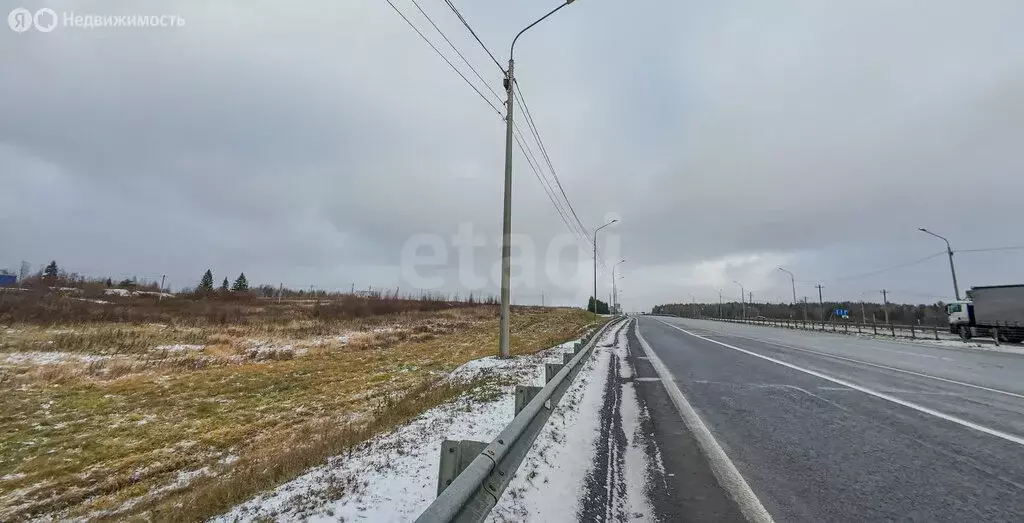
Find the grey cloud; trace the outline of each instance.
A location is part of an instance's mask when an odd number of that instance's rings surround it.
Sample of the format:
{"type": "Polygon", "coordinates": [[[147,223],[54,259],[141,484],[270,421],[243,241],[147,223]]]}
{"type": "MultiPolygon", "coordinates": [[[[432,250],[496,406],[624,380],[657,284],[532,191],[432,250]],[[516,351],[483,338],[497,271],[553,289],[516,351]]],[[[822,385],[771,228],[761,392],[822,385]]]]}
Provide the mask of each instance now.
{"type": "MultiPolygon", "coordinates": [[[[942,249],[914,229],[923,225],[943,231],[962,248],[1009,244],[1021,222],[1024,110],[1018,99],[1024,85],[1020,2],[852,2],[820,4],[685,1],[647,4],[584,0],[531,31],[517,47],[517,75],[562,181],[583,222],[592,228],[610,211],[619,214],[626,304],[637,308],[684,299],[692,291],[714,298],[706,270],[727,257],[759,255],[762,262],[721,267],[727,277],[757,280],[765,295],[787,296],[788,285],[764,263],[782,258],[807,280],[834,278],[898,264],[942,249]]],[[[381,2],[244,3],[177,2],[59,2],[49,7],[84,14],[179,14],[188,24],[177,29],[59,29],[51,34],[0,32],[0,181],[18,196],[0,211],[1,265],[54,258],[97,273],[167,272],[183,286],[211,265],[221,272],[247,271],[253,280],[338,288],[358,285],[399,285],[400,247],[415,233],[451,236],[468,221],[489,239],[476,260],[481,273],[496,262],[500,219],[503,122],[381,2]]],[[[514,230],[544,245],[565,229],[521,155],[516,155],[514,230]]],[[[532,0],[508,5],[458,3],[501,60],[515,31],[553,6],[532,0]]],[[[937,295],[949,294],[941,258],[913,268],[829,285],[851,297],[883,285],[937,295]]],[[[966,280],[1002,284],[1017,281],[1011,253],[958,256],[966,280]]],[[[498,90],[500,73],[438,2],[423,3],[498,90]]],[[[524,298],[545,292],[569,304],[586,295],[544,283],[518,292],[524,298]]],[[[460,290],[450,275],[445,289],[460,290]]]]}

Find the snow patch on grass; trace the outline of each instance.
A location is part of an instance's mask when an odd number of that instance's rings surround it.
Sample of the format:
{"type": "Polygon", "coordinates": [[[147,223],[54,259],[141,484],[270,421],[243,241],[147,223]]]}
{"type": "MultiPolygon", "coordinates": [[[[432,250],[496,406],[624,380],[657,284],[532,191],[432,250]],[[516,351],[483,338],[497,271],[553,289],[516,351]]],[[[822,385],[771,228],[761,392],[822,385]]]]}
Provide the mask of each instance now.
{"type": "Polygon", "coordinates": [[[7,364],[28,364],[43,365],[58,364],[70,362],[89,363],[110,359],[112,356],[100,355],[78,354],[74,353],[57,351],[29,351],[31,352],[0,353],[0,358],[3,358],[3,362],[7,364]]]}
{"type": "Polygon", "coordinates": [[[157,346],[150,350],[157,352],[164,351],[171,352],[185,352],[202,351],[205,347],[205,345],[188,344],[177,344],[173,345],[163,345],[157,346]]]}
{"type": "Polygon", "coordinates": [[[478,390],[471,391],[456,400],[427,411],[408,424],[371,440],[347,454],[330,458],[325,465],[310,470],[302,476],[236,507],[229,512],[211,520],[218,522],[253,521],[269,519],[283,521],[411,521],[436,498],[438,465],[443,439],[492,441],[514,417],[514,384],[541,384],[544,371],[538,367],[548,357],[557,356],[574,345],[575,340],[531,355],[504,359],[489,357],[471,361],[455,369],[446,379],[467,382],[489,376],[498,376],[502,378],[496,394],[480,394],[478,390]]]}

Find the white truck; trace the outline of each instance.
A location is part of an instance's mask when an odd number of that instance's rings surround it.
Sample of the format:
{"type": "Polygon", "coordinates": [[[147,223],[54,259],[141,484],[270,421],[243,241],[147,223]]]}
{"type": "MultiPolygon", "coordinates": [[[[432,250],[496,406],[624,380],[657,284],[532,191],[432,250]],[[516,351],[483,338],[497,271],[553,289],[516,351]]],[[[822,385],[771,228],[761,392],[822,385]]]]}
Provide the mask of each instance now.
{"type": "Polygon", "coordinates": [[[1024,285],[992,286],[974,287],[967,291],[967,300],[952,302],[947,305],[950,333],[959,334],[962,339],[967,340],[974,336],[998,337],[1000,342],[1017,343],[1024,341],[1024,285]]]}

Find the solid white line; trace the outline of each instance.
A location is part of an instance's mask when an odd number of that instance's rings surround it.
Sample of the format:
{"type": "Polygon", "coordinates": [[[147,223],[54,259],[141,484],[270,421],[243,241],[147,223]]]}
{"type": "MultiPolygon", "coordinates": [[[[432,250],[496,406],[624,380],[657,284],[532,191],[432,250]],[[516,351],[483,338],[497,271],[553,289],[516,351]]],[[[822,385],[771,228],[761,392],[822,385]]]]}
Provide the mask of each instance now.
{"type": "Polygon", "coordinates": [[[636,335],[649,360],[656,371],[686,426],[694,436],[708,460],[709,465],[715,477],[736,503],[746,520],[753,523],[773,523],[773,519],[765,508],[694,409],[676,385],[670,373],[643,337],[637,319],[636,335]]]}
{"type": "Polygon", "coordinates": [[[1024,446],[1024,437],[1019,436],[988,427],[920,405],[837,378],[748,350],[695,334],[677,326],[658,320],[664,324],[691,336],[774,363],[847,387],[908,408],[988,434],[1024,446]]]}
{"type": "Polygon", "coordinates": [[[806,352],[846,361],[883,369],[955,384],[963,386],[1024,399],[1024,394],[1020,394],[973,384],[960,381],[902,369],[868,362],[824,352],[792,346],[775,342],[761,340],[740,335],[723,333],[722,336],[731,336],[798,351],[806,352]]]}

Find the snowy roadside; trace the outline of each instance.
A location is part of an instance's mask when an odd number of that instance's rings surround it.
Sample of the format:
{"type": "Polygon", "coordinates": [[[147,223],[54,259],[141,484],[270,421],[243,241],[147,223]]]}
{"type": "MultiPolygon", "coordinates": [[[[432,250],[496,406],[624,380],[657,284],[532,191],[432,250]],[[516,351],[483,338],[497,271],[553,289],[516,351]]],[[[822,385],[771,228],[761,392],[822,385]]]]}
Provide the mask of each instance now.
{"type": "MultiPolygon", "coordinates": [[[[349,453],[331,458],[322,466],[314,468],[297,478],[236,507],[210,521],[223,522],[269,520],[280,521],[411,521],[436,498],[438,460],[443,439],[468,439],[490,442],[514,417],[514,385],[501,386],[496,394],[466,394],[456,400],[429,410],[404,426],[370,440],[349,453]]],[[[448,379],[466,381],[490,375],[512,376],[511,383],[543,385],[543,363],[547,360],[561,362],[561,354],[572,350],[575,340],[531,355],[504,360],[492,357],[471,361],[452,372],[448,379]]]]}
{"type": "Polygon", "coordinates": [[[663,469],[658,453],[651,455],[647,449],[656,448],[639,427],[648,414],[639,402],[632,381],[633,371],[627,360],[627,331],[631,322],[625,321],[604,335],[590,358],[547,422],[503,496],[499,500],[488,520],[494,522],[545,521],[612,521],[653,520],[654,514],[647,490],[650,471],[663,469]]]}

